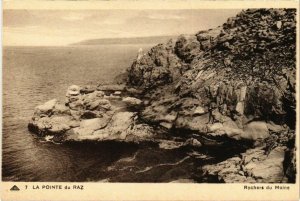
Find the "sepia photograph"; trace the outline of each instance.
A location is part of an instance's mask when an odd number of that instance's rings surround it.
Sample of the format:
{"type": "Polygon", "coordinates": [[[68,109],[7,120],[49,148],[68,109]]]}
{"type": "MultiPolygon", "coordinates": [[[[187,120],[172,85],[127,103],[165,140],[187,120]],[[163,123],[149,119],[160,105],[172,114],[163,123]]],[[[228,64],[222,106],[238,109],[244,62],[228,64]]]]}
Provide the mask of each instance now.
{"type": "Polygon", "coordinates": [[[74,182],[97,183],[138,183],[261,184],[295,184],[297,180],[296,110],[297,38],[297,8],[272,8],[176,9],[48,9],[3,9],[2,80],[2,182],[74,182]]]}

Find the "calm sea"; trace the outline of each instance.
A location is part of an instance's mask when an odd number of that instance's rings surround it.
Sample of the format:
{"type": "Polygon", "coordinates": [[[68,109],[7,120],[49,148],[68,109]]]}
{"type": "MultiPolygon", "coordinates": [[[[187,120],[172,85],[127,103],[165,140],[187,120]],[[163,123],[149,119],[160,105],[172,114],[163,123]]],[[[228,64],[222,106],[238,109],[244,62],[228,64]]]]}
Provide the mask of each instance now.
{"type": "Polygon", "coordinates": [[[184,150],[178,149],[170,150],[160,149],[154,146],[116,143],[77,143],[55,144],[41,140],[27,131],[27,124],[31,117],[36,106],[54,98],[64,100],[65,93],[68,86],[73,84],[80,85],[94,85],[112,80],[115,76],[129,67],[136,56],[139,48],[148,49],[153,45],[101,45],[99,46],[38,47],[4,47],[3,54],[3,137],[2,180],[7,181],[93,181],[146,182],[167,182],[179,179],[191,179],[195,171],[195,164],[184,150]]]}

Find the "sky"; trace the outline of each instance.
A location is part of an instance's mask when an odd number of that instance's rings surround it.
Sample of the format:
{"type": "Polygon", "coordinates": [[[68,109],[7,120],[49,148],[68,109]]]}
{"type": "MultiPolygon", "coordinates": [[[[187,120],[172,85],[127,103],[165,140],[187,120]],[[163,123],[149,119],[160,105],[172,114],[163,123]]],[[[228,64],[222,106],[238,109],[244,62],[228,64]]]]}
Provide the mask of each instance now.
{"type": "Polygon", "coordinates": [[[5,46],[55,46],[66,45],[90,39],[111,38],[121,38],[151,36],[159,36],[189,34],[194,34],[198,31],[216,27],[226,22],[227,18],[235,16],[240,10],[206,10],[195,9],[191,10],[3,10],[3,42],[5,46]]]}

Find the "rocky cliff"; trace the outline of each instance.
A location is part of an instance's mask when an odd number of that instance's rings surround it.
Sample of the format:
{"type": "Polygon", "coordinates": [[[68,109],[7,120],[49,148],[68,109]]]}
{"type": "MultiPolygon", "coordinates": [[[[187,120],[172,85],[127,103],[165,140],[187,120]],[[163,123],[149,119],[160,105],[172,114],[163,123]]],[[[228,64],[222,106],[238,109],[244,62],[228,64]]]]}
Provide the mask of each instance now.
{"type": "MultiPolygon", "coordinates": [[[[253,146],[257,148],[259,153],[270,154],[277,146],[281,152],[278,156],[277,165],[282,166],[282,173],[292,167],[283,167],[284,154],[294,148],[296,113],[296,13],[296,9],[250,9],[241,12],[236,17],[230,18],[221,26],[214,29],[199,32],[193,36],[181,36],[175,41],[170,40],[167,44],[159,44],[146,53],[139,53],[136,60],[128,71],[129,75],[127,84],[142,91],[146,105],[141,115],[144,121],[159,125],[172,132],[177,132],[181,135],[187,136],[196,134],[201,142],[206,142],[200,137],[214,139],[221,136],[238,140],[237,144],[246,140],[253,142],[253,146]]],[[[244,178],[238,181],[268,181],[281,182],[282,175],[273,180],[266,179],[248,174],[251,179],[246,179],[244,172],[240,170],[235,173],[239,172],[244,178]]],[[[209,167],[207,174],[219,176],[219,179],[228,182],[237,181],[223,178],[221,173],[209,167]]],[[[266,158],[261,160],[274,161],[266,158]]],[[[224,166],[220,165],[221,169],[224,171],[224,166]]],[[[232,163],[230,159],[226,164],[232,163]]],[[[270,164],[263,167],[269,168],[270,164]]],[[[243,160],[241,155],[239,161],[243,160]]]]}
{"type": "MultiPolygon", "coordinates": [[[[201,149],[209,150],[219,147],[218,153],[224,160],[199,167],[199,173],[209,181],[228,182],[294,182],[296,169],[295,162],[296,82],[296,9],[250,9],[241,12],[235,17],[229,19],[221,26],[189,36],[183,35],[166,43],[155,46],[148,52],[139,51],[136,59],[126,73],[125,85],[101,86],[97,88],[72,86],[67,91],[65,104],[53,100],[37,107],[33,118],[28,127],[31,131],[50,138],[55,141],[112,140],[136,142],[149,141],[159,143],[160,147],[171,148],[186,146],[201,147],[201,149]]],[[[123,80],[125,76],[117,76],[123,80]]]]}

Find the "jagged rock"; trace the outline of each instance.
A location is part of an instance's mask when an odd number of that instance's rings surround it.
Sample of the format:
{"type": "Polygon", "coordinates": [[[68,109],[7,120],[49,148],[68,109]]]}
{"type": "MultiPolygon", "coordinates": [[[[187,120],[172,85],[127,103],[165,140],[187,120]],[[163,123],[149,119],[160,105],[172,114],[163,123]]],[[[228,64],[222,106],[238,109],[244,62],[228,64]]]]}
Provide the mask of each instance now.
{"type": "Polygon", "coordinates": [[[217,27],[216,29],[212,29],[207,31],[201,31],[196,34],[197,39],[200,43],[200,49],[203,51],[207,51],[213,48],[216,44],[216,39],[221,33],[221,27],[217,27]]]}
{"type": "Polygon", "coordinates": [[[250,149],[240,157],[233,157],[215,165],[204,165],[203,170],[205,176],[217,176],[219,180],[228,183],[238,182],[241,183],[256,183],[258,182],[263,183],[268,182],[275,183],[279,183],[284,181],[285,177],[283,169],[283,165],[284,155],[286,147],[276,147],[268,156],[262,148],[250,149]]]}
{"type": "Polygon", "coordinates": [[[189,36],[187,37],[183,35],[180,35],[177,40],[174,48],[175,52],[178,56],[180,58],[187,63],[189,63],[197,56],[201,53],[200,48],[200,44],[196,36],[189,36]]]}
{"type": "Polygon", "coordinates": [[[152,48],[148,53],[142,55],[138,55],[138,59],[135,60],[132,65],[128,70],[128,84],[129,88],[133,87],[142,89],[155,87],[166,84],[171,83],[175,79],[181,76],[185,69],[186,65],[183,64],[174,52],[174,45],[172,39],[166,44],[161,44],[152,48]]]}

